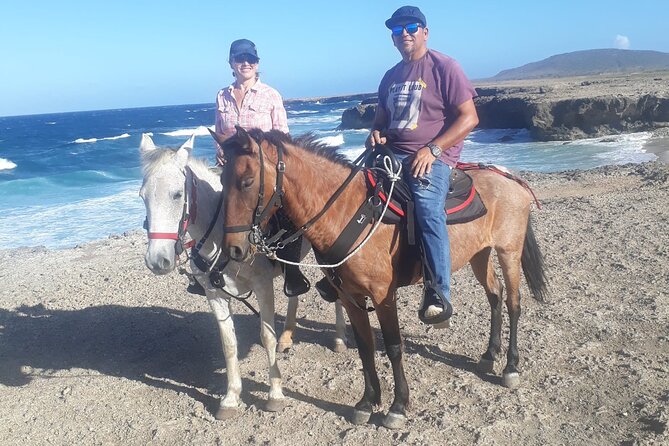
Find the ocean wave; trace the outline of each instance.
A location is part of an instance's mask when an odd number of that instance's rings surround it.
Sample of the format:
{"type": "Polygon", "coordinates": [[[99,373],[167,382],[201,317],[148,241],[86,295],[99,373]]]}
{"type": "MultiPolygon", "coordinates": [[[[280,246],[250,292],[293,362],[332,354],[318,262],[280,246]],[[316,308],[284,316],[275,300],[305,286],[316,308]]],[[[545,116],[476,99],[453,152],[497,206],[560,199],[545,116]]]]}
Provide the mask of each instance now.
{"type": "Polygon", "coordinates": [[[3,222],[14,227],[13,231],[0,232],[0,249],[7,249],[16,245],[16,240],[28,240],[31,246],[43,245],[51,249],[59,249],[68,248],[84,242],[99,239],[131,229],[138,229],[141,225],[145,212],[142,202],[136,194],[140,184],[128,184],[106,196],[89,198],[61,203],[26,206],[7,210],[3,216],[3,222]]]}
{"type": "Polygon", "coordinates": [[[161,133],[162,135],[174,137],[179,137],[195,135],[198,136],[209,136],[209,129],[214,130],[214,126],[213,125],[209,127],[204,126],[200,126],[195,128],[189,128],[176,130],[174,131],[161,133]]]}
{"type": "Polygon", "coordinates": [[[329,146],[333,146],[335,147],[344,145],[345,141],[344,139],[344,135],[340,133],[340,134],[335,135],[331,136],[325,136],[317,139],[317,142],[319,142],[329,146]]]}
{"type": "Polygon", "coordinates": [[[72,142],[78,144],[85,143],[92,143],[100,141],[109,140],[114,140],[126,138],[130,137],[130,134],[126,133],[124,133],[124,134],[112,137],[94,138],[87,139],[81,138],[76,139],[76,140],[72,142]]]}
{"type": "Polygon", "coordinates": [[[298,110],[292,111],[294,110],[288,110],[287,113],[289,115],[295,115],[312,114],[316,114],[321,112],[314,110],[298,110]]]}
{"type": "Polygon", "coordinates": [[[15,163],[9,160],[4,158],[0,158],[0,170],[10,170],[16,168],[17,166],[15,163]]]}
{"type": "Polygon", "coordinates": [[[45,122],[46,125],[54,125],[58,123],[56,121],[52,121],[50,122],[45,122]]]}

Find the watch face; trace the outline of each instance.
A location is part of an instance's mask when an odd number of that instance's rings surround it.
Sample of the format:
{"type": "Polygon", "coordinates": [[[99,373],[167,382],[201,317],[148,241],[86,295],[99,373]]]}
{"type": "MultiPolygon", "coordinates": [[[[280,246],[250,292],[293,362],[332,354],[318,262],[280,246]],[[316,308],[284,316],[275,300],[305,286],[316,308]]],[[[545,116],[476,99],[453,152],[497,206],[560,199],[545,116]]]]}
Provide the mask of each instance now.
{"type": "Polygon", "coordinates": [[[441,154],[441,149],[437,146],[433,144],[431,144],[427,147],[429,147],[431,152],[434,157],[438,158],[441,154]]]}

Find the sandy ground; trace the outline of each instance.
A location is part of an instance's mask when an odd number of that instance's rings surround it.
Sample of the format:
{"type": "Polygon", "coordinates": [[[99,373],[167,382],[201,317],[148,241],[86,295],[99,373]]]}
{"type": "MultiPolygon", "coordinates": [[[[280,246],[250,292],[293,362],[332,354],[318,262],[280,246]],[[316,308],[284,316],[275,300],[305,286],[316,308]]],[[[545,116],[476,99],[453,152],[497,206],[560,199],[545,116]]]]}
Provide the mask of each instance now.
{"type": "MultiPolygon", "coordinates": [[[[334,308],[311,292],[301,298],[295,347],[278,357],[290,406],[275,414],[262,411],[269,383],[265,355],[259,343],[259,320],[241,304],[234,305],[244,390],[238,417],[218,422],[212,416],[225,386],[225,365],[216,326],[204,298],[186,293],[184,275],[154,276],[144,267],[145,234],[135,232],[62,251],[28,248],[0,251],[0,445],[92,445],[265,444],[269,445],[320,444],[382,445],[395,444],[598,444],[669,444],[669,166],[657,162],[550,174],[525,174],[540,198],[544,209],[533,211],[535,231],[549,269],[550,299],[542,304],[529,298],[525,287],[519,337],[521,387],[512,391],[501,386],[501,362],[493,375],[477,375],[474,366],[487,344],[489,317],[488,301],[467,267],[453,275],[455,313],[451,330],[434,330],[421,325],[415,313],[421,288],[412,286],[399,291],[400,318],[405,340],[405,358],[412,403],[406,428],[395,431],[380,427],[381,415],[374,415],[369,425],[355,426],[348,422],[352,406],[362,394],[361,364],[354,347],[343,353],[333,353],[334,308]]],[[[387,411],[391,398],[392,375],[386,355],[378,346],[377,361],[385,394],[381,411],[387,411]]],[[[277,328],[283,324],[287,299],[278,293],[277,328]]]]}

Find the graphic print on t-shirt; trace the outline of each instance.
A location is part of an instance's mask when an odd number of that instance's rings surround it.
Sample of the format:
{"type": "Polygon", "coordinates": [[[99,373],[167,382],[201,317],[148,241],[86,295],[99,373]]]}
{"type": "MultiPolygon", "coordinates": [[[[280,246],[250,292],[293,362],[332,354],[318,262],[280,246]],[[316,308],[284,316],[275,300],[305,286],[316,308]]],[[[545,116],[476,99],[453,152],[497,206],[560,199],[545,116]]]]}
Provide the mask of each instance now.
{"type": "Polygon", "coordinates": [[[389,129],[414,129],[418,126],[418,121],[422,91],[426,88],[426,83],[421,79],[414,81],[408,81],[400,83],[394,83],[390,85],[386,105],[390,115],[389,129]]]}

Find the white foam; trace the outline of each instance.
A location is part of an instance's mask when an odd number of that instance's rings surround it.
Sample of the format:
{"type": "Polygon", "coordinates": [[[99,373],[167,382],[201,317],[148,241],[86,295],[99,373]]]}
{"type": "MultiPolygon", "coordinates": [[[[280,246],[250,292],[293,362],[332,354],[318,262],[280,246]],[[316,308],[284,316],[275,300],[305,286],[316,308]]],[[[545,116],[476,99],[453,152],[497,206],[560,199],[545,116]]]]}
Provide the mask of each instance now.
{"type": "Polygon", "coordinates": [[[46,125],[54,125],[58,122],[53,121],[51,122],[45,122],[46,125]]]}
{"type": "Polygon", "coordinates": [[[15,163],[7,159],[1,158],[0,159],[0,170],[10,170],[16,168],[17,166],[15,163]]]}
{"type": "Polygon", "coordinates": [[[325,136],[317,139],[316,141],[325,144],[329,146],[340,146],[344,145],[345,142],[343,134],[339,133],[339,134],[331,136],[325,136]]]}
{"type": "Polygon", "coordinates": [[[319,111],[311,110],[298,110],[292,111],[294,110],[290,110],[286,112],[289,115],[296,115],[309,114],[313,114],[320,113],[319,111]]]}
{"type": "Polygon", "coordinates": [[[130,137],[129,133],[124,133],[124,134],[116,136],[111,137],[95,138],[83,139],[85,138],[78,138],[73,142],[79,144],[84,143],[91,143],[99,141],[108,140],[116,140],[130,137]]]}
{"type": "Polygon", "coordinates": [[[194,128],[181,129],[169,132],[161,133],[163,135],[174,137],[179,137],[195,135],[198,136],[209,136],[209,129],[214,130],[214,126],[213,125],[209,127],[201,126],[194,128]]]}

